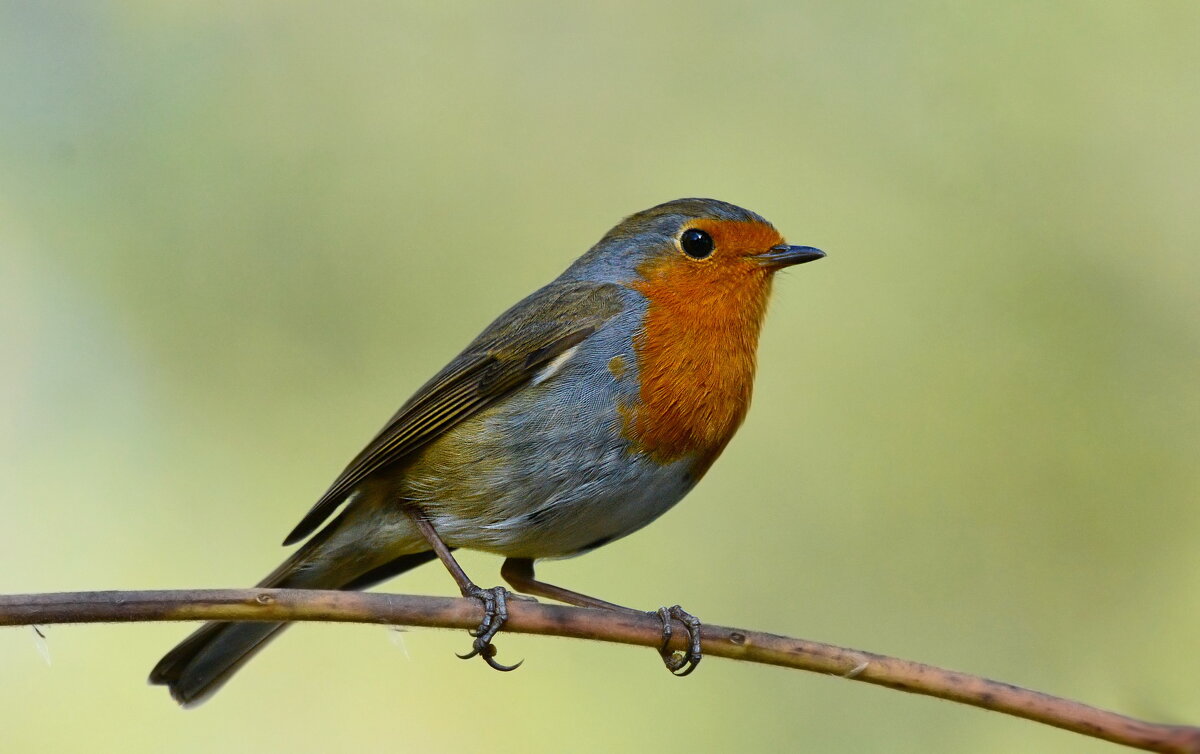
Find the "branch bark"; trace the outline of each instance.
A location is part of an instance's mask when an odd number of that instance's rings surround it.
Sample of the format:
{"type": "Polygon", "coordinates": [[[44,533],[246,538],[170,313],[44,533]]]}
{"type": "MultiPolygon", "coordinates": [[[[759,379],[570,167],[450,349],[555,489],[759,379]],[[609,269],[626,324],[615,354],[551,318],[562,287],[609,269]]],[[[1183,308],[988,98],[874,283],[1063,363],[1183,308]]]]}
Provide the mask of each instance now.
{"type": "MultiPolygon", "coordinates": [[[[705,624],[702,644],[705,655],[806,670],[944,699],[996,711],[1143,750],[1179,754],[1200,754],[1200,727],[1151,723],[1017,686],[897,658],[795,638],[705,624]]],[[[272,589],[238,590],[107,591],[0,596],[0,626],[76,623],[209,620],[254,621],[327,621],[467,629],[478,626],[481,608],[475,600],[374,593],[272,589]]],[[[661,623],[653,613],[643,617],[607,611],[511,600],[505,631],[576,638],[655,647],[661,642],[661,623]]],[[[684,650],[685,632],[676,632],[672,647],[684,650]]]]}

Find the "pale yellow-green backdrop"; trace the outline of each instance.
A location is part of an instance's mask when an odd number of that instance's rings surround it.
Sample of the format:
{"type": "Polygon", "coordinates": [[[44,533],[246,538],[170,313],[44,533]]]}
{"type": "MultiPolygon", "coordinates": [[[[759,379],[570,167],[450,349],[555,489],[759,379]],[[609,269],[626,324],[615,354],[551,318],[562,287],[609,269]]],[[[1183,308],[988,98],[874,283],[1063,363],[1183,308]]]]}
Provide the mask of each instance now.
{"type": "MultiPolygon", "coordinates": [[[[756,403],[742,432],[697,491],[652,527],[582,559],[543,566],[547,579],[645,609],[678,601],[709,621],[800,635],[981,673],[1154,719],[1200,723],[1200,211],[1200,6],[1190,2],[618,3],[0,3],[0,592],[249,586],[285,555],[277,543],[392,410],[503,308],[551,278],[625,214],[679,196],[717,196],[767,215],[792,241],[826,248],[829,258],[781,277],[763,339],[756,403]]],[[[189,629],[179,624],[48,628],[48,667],[29,628],[0,630],[0,748],[5,752],[556,752],[560,751],[1107,752],[1115,747],[994,714],[819,676],[712,659],[685,681],[668,676],[650,650],[513,636],[500,638],[501,660],[527,659],[513,675],[456,660],[466,634],[309,625],[288,633],[204,708],[184,713],[144,679],[155,660],[189,629]]],[[[452,595],[445,572],[426,566],[387,589],[452,595]]],[[[496,583],[498,558],[466,554],[465,565],[481,584],[496,583]]]]}

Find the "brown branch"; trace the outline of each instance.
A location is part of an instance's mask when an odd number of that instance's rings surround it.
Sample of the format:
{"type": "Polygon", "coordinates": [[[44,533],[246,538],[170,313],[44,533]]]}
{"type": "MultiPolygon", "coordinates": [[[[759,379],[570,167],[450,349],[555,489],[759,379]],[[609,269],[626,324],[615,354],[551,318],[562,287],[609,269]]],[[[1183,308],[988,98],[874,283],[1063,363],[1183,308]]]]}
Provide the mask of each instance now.
{"type": "MultiPolygon", "coordinates": [[[[1200,728],[1150,723],[1020,687],[892,657],[805,640],[706,624],[702,630],[704,655],[783,666],[827,674],[977,706],[1148,751],[1200,754],[1200,728]]],[[[0,596],[0,626],[69,623],[204,620],[273,621],[331,621],[467,629],[478,625],[480,606],[474,600],[373,593],[271,589],[232,590],[113,591],[0,596]]],[[[646,646],[659,645],[662,630],[659,618],[514,600],[509,603],[510,616],[504,631],[578,638],[646,646]]],[[[676,632],[673,647],[684,650],[682,632],[676,632]]]]}

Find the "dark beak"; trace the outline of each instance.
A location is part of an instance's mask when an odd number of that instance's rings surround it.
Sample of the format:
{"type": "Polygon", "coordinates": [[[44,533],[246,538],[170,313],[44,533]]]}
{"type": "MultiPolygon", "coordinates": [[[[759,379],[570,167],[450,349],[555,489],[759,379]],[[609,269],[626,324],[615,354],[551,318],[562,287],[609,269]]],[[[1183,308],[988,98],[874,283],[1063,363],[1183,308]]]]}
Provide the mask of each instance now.
{"type": "Polygon", "coordinates": [[[825,252],[812,247],[802,246],[778,245],[761,254],[755,255],[755,259],[764,265],[774,269],[814,261],[826,256],[825,252]]]}

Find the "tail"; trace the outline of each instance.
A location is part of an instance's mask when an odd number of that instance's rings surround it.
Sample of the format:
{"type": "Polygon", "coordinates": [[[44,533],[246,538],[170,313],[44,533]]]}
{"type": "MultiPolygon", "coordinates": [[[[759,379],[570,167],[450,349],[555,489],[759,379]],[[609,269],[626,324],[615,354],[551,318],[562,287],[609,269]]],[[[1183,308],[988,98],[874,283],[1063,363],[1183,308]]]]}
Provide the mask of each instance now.
{"type": "MultiPolygon", "coordinates": [[[[214,693],[245,663],[249,660],[288,624],[257,622],[215,622],[204,625],[163,657],[151,672],[149,683],[167,686],[172,697],[184,707],[196,706],[214,693]]],[[[326,588],[353,590],[364,589],[434,559],[436,555],[430,551],[404,555],[366,572],[347,579],[344,574],[317,567],[312,558],[324,538],[322,531],[257,586],[267,588],[326,588]]]]}

